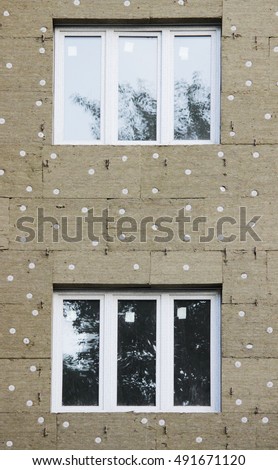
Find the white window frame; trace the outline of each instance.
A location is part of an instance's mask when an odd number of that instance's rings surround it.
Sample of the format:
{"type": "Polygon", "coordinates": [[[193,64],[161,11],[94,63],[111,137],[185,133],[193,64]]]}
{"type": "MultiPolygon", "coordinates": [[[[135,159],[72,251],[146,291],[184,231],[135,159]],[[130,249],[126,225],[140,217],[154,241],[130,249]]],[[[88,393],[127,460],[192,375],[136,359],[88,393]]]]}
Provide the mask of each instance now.
{"type": "Polygon", "coordinates": [[[139,292],[130,290],[120,291],[99,290],[79,292],[55,292],[53,298],[52,335],[52,370],[51,411],[55,413],[64,412],[166,412],[191,413],[204,412],[219,412],[221,405],[221,343],[220,296],[218,291],[175,291],[167,290],[150,292],[143,289],[139,292]],[[118,318],[117,309],[117,301],[123,299],[157,300],[157,324],[156,389],[156,406],[117,406],[117,322],[118,318]],[[62,406],[62,343],[61,338],[63,311],[63,300],[100,300],[100,339],[99,406],[62,406]],[[175,299],[182,300],[211,300],[210,357],[211,406],[174,406],[174,303],[175,299]]]}
{"type": "Polygon", "coordinates": [[[53,144],[58,145],[202,145],[219,143],[220,135],[220,28],[216,26],[178,27],[107,27],[103,28],[97,27],[60,27],[55,29],[55,60],[54,115],[53,144]],[[155,36],[159,37],[158,70],[158,75],[164,79],[158,81],[157,141],[120,141],[117,137],[118,107],[117,78],[118,74],[117,45],[117,37],[122,36],[128,36],[132,34],[139,36],[155,36]],[[68,36],[102,36],[103,41],[102,54],[102,65],[101,122],[102,139],[93,141],[67,141],[63,139],[63,100],[64,78],[63,74],[64,64],[64,39],[68,36]],[[173,42],[170,38],[177,36],[211,36],[211,136],[210,140],[173,140],[174,120],[173,93],[168,93],[173,87],[173,42]],[[111,85],[111,76],[114,78],[111,85]]]}

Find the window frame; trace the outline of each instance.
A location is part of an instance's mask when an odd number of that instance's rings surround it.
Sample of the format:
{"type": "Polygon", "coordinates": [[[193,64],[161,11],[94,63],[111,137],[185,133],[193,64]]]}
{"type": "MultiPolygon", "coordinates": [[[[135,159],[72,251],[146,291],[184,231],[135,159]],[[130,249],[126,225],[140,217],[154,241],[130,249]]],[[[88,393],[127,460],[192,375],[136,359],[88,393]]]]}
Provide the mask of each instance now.
{"type": "Polygon", "coordinates": [[[176,412],[180,413],[219,412],[221,408],[221,329],[220,306],[220,293],[216,290],[211,291],[165,290],[150,291],[146,289],[137,290],[101,290],[96,289],[88,291],[56,291],[53,296],[52,329],[52,369],[51,392],[51,409],[52,413],[69,412],[145,412],[176,412]],[[156,327],[157,337],[156,376],[156,406],[117,406],[117,301],[122,299],[139,300],[157,299],[157,316],[156,327]],[[71,300],[100,300],[100,311],[99,402],[99,406],[62,406],[62,399],[63,360],[62,353],[62,343],[60,334],[62,326],[63,308],[63,300],[71,300]],[[210,321],[210,370],[211,402],[210,406],[174,406],[174,302],[176,300],[211,300],[210,321]],[[163,343],[163,338],[167,338],[167,342],[163,343]]]}
{"type": "Polygon", "coordinates": [[[54,94],[53,141],[54,145],[177,145],[197,145],[218,144],[220,140],[220,26],[183,26],[170,27],[159,26],[139,27],[119,27],[115,26],[99,27],[55,27],[54,76],[54,94]],[[115,44],[119,36],[129,36],[133,34],[147,38],[150,34],[159,38],[157,64],[159,66],[157,86],[158,91],[157,122],[157,141],[122,141],[117,139],[118,105],[117,78],[113,79],[110,87],[110,78],[118,76],[118,48],[115,44]],[[102,138],[98,140],[86,141],[63,140],[63,123],[64,73],[63,69],[64,61],[64,40],[65,36],[92,36],[102,36],[103,40],[101,73],[102,77],[101,106],[101,126],[102,138]],[[171,38],[177,36],[211,36],[211,99],[210,140],[174,140],[174,95],[168,91],[173,86],[174,74],[173,60],[174,56],[173,45],[171,38]]]}

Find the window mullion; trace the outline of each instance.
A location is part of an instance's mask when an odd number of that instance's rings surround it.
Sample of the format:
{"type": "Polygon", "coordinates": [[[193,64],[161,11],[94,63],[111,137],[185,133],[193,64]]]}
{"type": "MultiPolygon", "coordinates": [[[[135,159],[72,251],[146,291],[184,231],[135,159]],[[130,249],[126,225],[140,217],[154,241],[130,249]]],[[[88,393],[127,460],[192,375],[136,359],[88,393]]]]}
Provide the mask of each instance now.
{"type": "Polygon", "coordinates": [[[117,387],[117,313],[116,302],[112,293],[110,293],[105,295],[104,306],[104,388],[104,407],[105,411],[115,410],[117,387]]]}
{"type": "Polygon", "coordinates": [[[104,296],[101,296],[100,301],[100,305],[99,328],[99,407],[102,411],[104,408],[104,375],[105,371],[104,356],[104,317],[105,319],[104,310],[104,296]]]}
{"type": "Polygon", "coordinates": [[[105,57],[105,106],[104,119],[105,135],[104,144],[114,144],[116,140],[118,118],[117,120],[118,105],[117,101],[118,97],[117,90],[117,81],[118,77],[117,62],[118,52],[117,33],[111,29],[107,29],[106,34],[105,57]]]}
{"type": "Polygon", "coordinates": [[[161,373],[163,369],[162,362],[163,338],[161,334],[162,332],[161,328],[162,326],[162,306],[161,297],[156,297],[156,408],[161,409],[162,390],[161,383],[161,373]]]}
{"type": "Polygon", "coordinates": [[[174,326],[173,315],[173,299],[167,294],[162,294],[161,297],[161,350],[160,355],[161,359],[160,376],[161,410],[171,410],[173,406],[173,395],[174,369],[173,371],[174,363],[174,351],[173,330],[174,326]]]}
{"type": "Polygon", "coordinates": [[[173,129],[173,72],[172,68],[173,60],[172,33],[167,29],[162,29],[161,62],[161,115],[160,122],[161,130],[160,128],[161,139],[160,141],[162,145],[170,144],[173,139],[172,137],[173,129]]]}
{"type": "Polygon", "coordinates": [[[221,344],[219,340],[221,336],[220,308],[220,298],[215,296],[211,298],[211,328],[210,335],[211,347],[210,351],[211,365],[210,373],[211,387],[211,406],[212,410],[220,410],[221,406],[221,379],[220,375],[221,367],[221,344]]]}
{"type": "Polygon", "coordinates": [[[157,61],[156,59],[157,67],[157,84],[156,82],[157,89],[157,93],[156,97],[157,101],[157,114],[156,119],[157,119],[156,123],[157,129],[156,138],[156,142],[161,145],[163,137],[162,123],[163,109],[163,85],[162,83],[163,79],[162,66],[163,60],[162,53],[163,55],[162,30],[161,33],[157,35],[158,42],[157,61]]]}
{"type": "Polygon", "coordinates": [[[220,76],[219,55],[219,51],[220,47],[219,43],[220,39],[220,33],[218,30],[211,33],[211,134],[210,138],[212,142],[219,142],[220,134],[220,115],[219,111],[220,107],[220,76]]]}

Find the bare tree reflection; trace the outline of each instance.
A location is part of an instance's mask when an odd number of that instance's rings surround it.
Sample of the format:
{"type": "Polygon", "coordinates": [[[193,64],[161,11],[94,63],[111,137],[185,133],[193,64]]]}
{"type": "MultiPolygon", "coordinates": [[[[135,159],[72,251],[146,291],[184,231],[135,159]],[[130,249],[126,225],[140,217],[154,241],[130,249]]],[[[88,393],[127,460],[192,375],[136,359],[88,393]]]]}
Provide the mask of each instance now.
{"type": "Polygon", "coordinates": [[[210,300],[175,300],[174,307],[175,318],[174,323],[174,404],[177,406],[210,406],[210,300]],[[179,318],[179,308],[186,308],[187,313],[185,318],[179,318]]]}
{"type": "MultiPolygon", "coordinates": [[[[210,91],[203,83],[198,72],[194,72],[191,83],[183,79],[175,82],[174,89],[174,140],[210,140],[210,91]]],[[[144,141],[157,140],[157,100],[154,98],[149,85],[146,81],[139,80],[135,89],[130,83],[121,83],[118,88],[119,96],[118,104],[119,106],[118,113],[119,121],[118,138],[122,141],[144,141]]],[[[72,97],[73,102],[83,108],[85,112],[90,113],[91,117],[91,132],[94,139],[99,140],[101,127],[100,122],[101,118],[100,103],[98,100],[92,100],[75,93],[72,97]]]]}
{"type": "Polygon", "coordinates": [[[99,300],[71,300],[64,301],[63,316],[70,324],[71,330],[67,333],[71,336],[67,350],[63,356],[63,405],[69,406],[94,405],[98,405],[99,373],[99,300]]]}
{"type": "Polygon", "coordinates": [[[156,300],[120,300],[118,303],[119,316],[118,314],[118,405],[135,406],[144,406],[155,405],[156,389],[156,300]],[[127,321],[127,315],[133,314],[134,321],[127,321]]]}

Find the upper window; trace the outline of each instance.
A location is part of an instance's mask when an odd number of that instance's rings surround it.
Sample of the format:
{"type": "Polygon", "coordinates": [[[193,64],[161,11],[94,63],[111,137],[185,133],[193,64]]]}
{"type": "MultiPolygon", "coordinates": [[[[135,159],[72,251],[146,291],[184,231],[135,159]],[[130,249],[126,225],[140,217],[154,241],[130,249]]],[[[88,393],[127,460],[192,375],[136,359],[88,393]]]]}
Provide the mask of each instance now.
{"type": "Polygon", "coordinates": [[[220,410],[220,318],[219,295],[215,292],[205,292],[191,293],[166,291],[151,293],[142,290],[138,292],[127,291],[123,292],[100,291],[84,294],[56,293],[54,297],[53,328],[52,399],[52,412],[112,411],[214,412],[220,410]]]}
{"type": "Polygon", "coordinates": [[[177,144],[200,144],[219,143],[219,117],[220,113],[219,98],[220,83],[219,74],[219,29],[206,27],[194,28],[155,28],[81,28],[59,28],[56,32],[55,57],[55,101],[54,144],[61,144],[177,144]]]}

